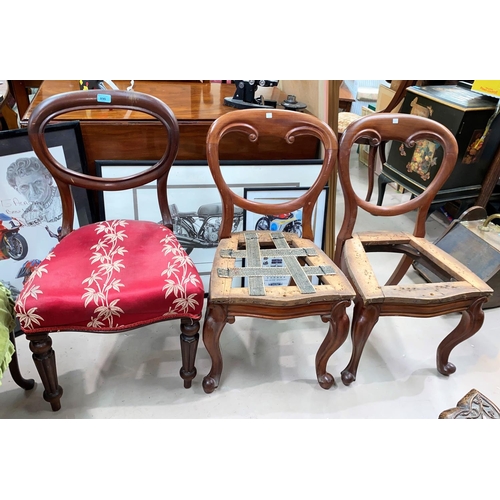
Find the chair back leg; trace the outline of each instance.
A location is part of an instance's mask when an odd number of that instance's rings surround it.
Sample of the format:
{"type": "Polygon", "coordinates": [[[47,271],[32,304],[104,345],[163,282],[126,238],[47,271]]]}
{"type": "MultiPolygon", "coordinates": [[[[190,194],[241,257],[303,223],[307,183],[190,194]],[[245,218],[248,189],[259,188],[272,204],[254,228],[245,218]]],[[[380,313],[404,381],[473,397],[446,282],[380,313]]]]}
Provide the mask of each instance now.
{"type": "Polygon", "coordinates": [[[32,379],[26,379],[21,375],[19,365],[16,346],[15,335],[14,331],[9,331],[9,338],[15,349],[12,355],[11,361],[9,365],[9,370],[13,380],[17,385],[25,390],[32,390],[36,382],[32,379]]]}

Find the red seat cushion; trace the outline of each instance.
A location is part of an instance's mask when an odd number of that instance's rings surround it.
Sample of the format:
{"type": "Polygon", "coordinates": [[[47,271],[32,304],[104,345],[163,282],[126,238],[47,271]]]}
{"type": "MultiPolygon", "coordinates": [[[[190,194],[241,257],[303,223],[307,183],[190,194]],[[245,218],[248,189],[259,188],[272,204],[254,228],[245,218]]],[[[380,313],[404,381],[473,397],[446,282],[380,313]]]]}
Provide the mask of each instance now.
{"type": "Polygon", "coordinates": [[[98,331],[120,331],[166,319],[185,318],[200,319],[204,300],[204,290],[202,281],[192,261],[182,248],[170,229],[153,222],[129,220],[113,220],[84,226],[67,235],[38,266],[24,286],[16,302],[16,310],[22,328],[27,334],[59,330],[98,331]]]}

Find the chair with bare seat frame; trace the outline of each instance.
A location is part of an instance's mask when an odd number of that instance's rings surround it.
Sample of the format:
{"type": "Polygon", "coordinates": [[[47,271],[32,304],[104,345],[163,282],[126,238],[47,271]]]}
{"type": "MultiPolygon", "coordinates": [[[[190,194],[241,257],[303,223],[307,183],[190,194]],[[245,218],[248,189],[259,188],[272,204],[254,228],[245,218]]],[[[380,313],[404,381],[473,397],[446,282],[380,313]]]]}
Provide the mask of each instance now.
{"type": "MultiPolygon", "coordinates": [[[[351,328],[352,344],[352,356],[347,366],[342,372],[342,380],[346,386],[355,381],[361,355],[372,330],[381,316],[433,317],[455,312],[462,312],[462,318],[459,324],[438,346],[436,355],[437,369],[442,375],[450,375],[457,369],[449,360],[449,355],[454,347],[473,335],[481,328],[484,318],[483,305],[493,293],[492,289],[465,266],[425,238],[425,223],[428,209],[434,197],[451,173],[455,165],[458,152],[456,139],[446,127],[430,119],[406,114],[386,114],[382,113],[365,117],[351,124],[342,135],[339,151],[339,176],[344,196],[345,208],[343,222],[337,237],[334,261],[346,274],[356,291],[356,296],[351,328]],[[351,147],[362,138],[374,147],[391,140],[402,142],[408,149],[420,141],[437,141],[444,150],[443,159],[437,173],[427,187],[419,196],[395,206],[381,207],[360,198],[351,184],[349,161],[351,147]],[[401,215],[416,210],[416,220],[413,234],[391,231],[354,232],[359,209],[379,217],[401,215]],[[380,285],[368,257],[368,252],[387,252],[404,254],[386,285],[380,285]],[[399,285],[413,261],[422,262],[444,281],[437,283],[399,285]]],[[[368,174],[373,176],[375,172],[367,170],[368,174]]]]}
{"type": "Polygon", "coordinates": [[[327,182],[337,159],[337,139],[330,127],[314,116],[288,110],[242,110],[231,112],[217,119],[210,128],[207,138],[207,158],[211,172],[222,199],[223,217],[219,232],[220,242],[217,248],[211,273],[207,306],[203,328],[203,340],[212,362],[211,370],[203,381],[204,392],[211,393],[219,386],[223,363],[219,342],[222,331],[227,323],[233,323],[237,316],[255,317],[271,320],[280,320],[319,315],[323,321],[329,323],[328,332],[316,355],[316,376],[321,387],[328,389],[334,384],[334,377],[326,371],[328,359],[344,342],[348,333],[349,321],[346,310],[354,296],[354,291],[345,277],[333,262],[313,241],[312,216],[319,194],[327,182]],[[223,178],[219,158],[219,144],[221,139],[233,132],[242,132],[253,142],[266,135],[273,135],[291,144],[297,136],[310,135],[317,137],[324,145],[324,159],[317,179],[305,193],[296,199],[272,204],[248,200],[235,193],[223,178]],[[302,237],[293,233],[266,230],[231,232],[235,206],[254,213],[265,215],[292,212],[302,208],[302,237]],[[282,276],[290,276],[288,286],[264,286],[263,277],[269,272],[282,272],[282,276]],[[264,256],[281,257],[287,267],[280,269],[263,268],[261,263],[264,256]],[[244,277],[249,281],[247,286],[232,283],[234,277],[244,277]],[[243,267],[236,267],[235,259],[244,259],[243,267]],[[312,282],[312,276],[317,276],[318,283],[312,282]]]}

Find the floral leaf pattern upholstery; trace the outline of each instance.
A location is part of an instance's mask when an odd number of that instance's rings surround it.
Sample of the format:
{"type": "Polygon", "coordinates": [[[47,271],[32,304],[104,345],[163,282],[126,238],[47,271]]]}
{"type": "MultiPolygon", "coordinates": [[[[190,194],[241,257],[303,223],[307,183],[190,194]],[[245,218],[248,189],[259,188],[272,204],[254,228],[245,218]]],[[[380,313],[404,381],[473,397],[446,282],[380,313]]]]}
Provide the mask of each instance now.
{"type": "Polygon", "coordinates": [[[201,318],[204,296],[202,280],[192,261],[178,242],[171,230],[158,223],[130,220],[112,220],[84,226],[66,236],[40,264],[26,283],[16,303],[16,311],[23,329],[27,334],[58,329],[85,331],[118,331],[125,330],[165,319],[190,318],[197,321],[201,318]],[[75,265],[73,256],[79,254],[79,265],[75,265]],[[141,300],[137,299],[140,288],[141,300]]]}

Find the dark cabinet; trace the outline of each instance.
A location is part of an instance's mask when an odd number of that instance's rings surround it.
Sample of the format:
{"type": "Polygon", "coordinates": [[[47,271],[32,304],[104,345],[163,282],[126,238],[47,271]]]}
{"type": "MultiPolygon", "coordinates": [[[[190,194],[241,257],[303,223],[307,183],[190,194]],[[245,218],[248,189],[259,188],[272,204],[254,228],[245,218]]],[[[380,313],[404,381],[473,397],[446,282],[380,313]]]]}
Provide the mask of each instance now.
{"type": "MultiPolygon", "coordinates": [[[[400,112],[424,116],[441,123],[451,130],[456,137],[459,148],[459,154],[456,166],[449,179],[435,197],[434,204],[443,204],[448,201],[461,200],[475,200],[479,194],[483,180],[487,173],[500,142],[500,119],[493,118],[499,99],[483,96],[459,85],[445,86],[409,87],[400,112]]],[[[401,143],[393,142],[386,162],[379,177],[379,205],[382,201],[384,188],[387,182],[395,182],[412,194],[418,195],[427,187],[438,170],[442,156],[441,147],[431,141],[418,141],[414,148],[407,148],[401,143]]]]}

